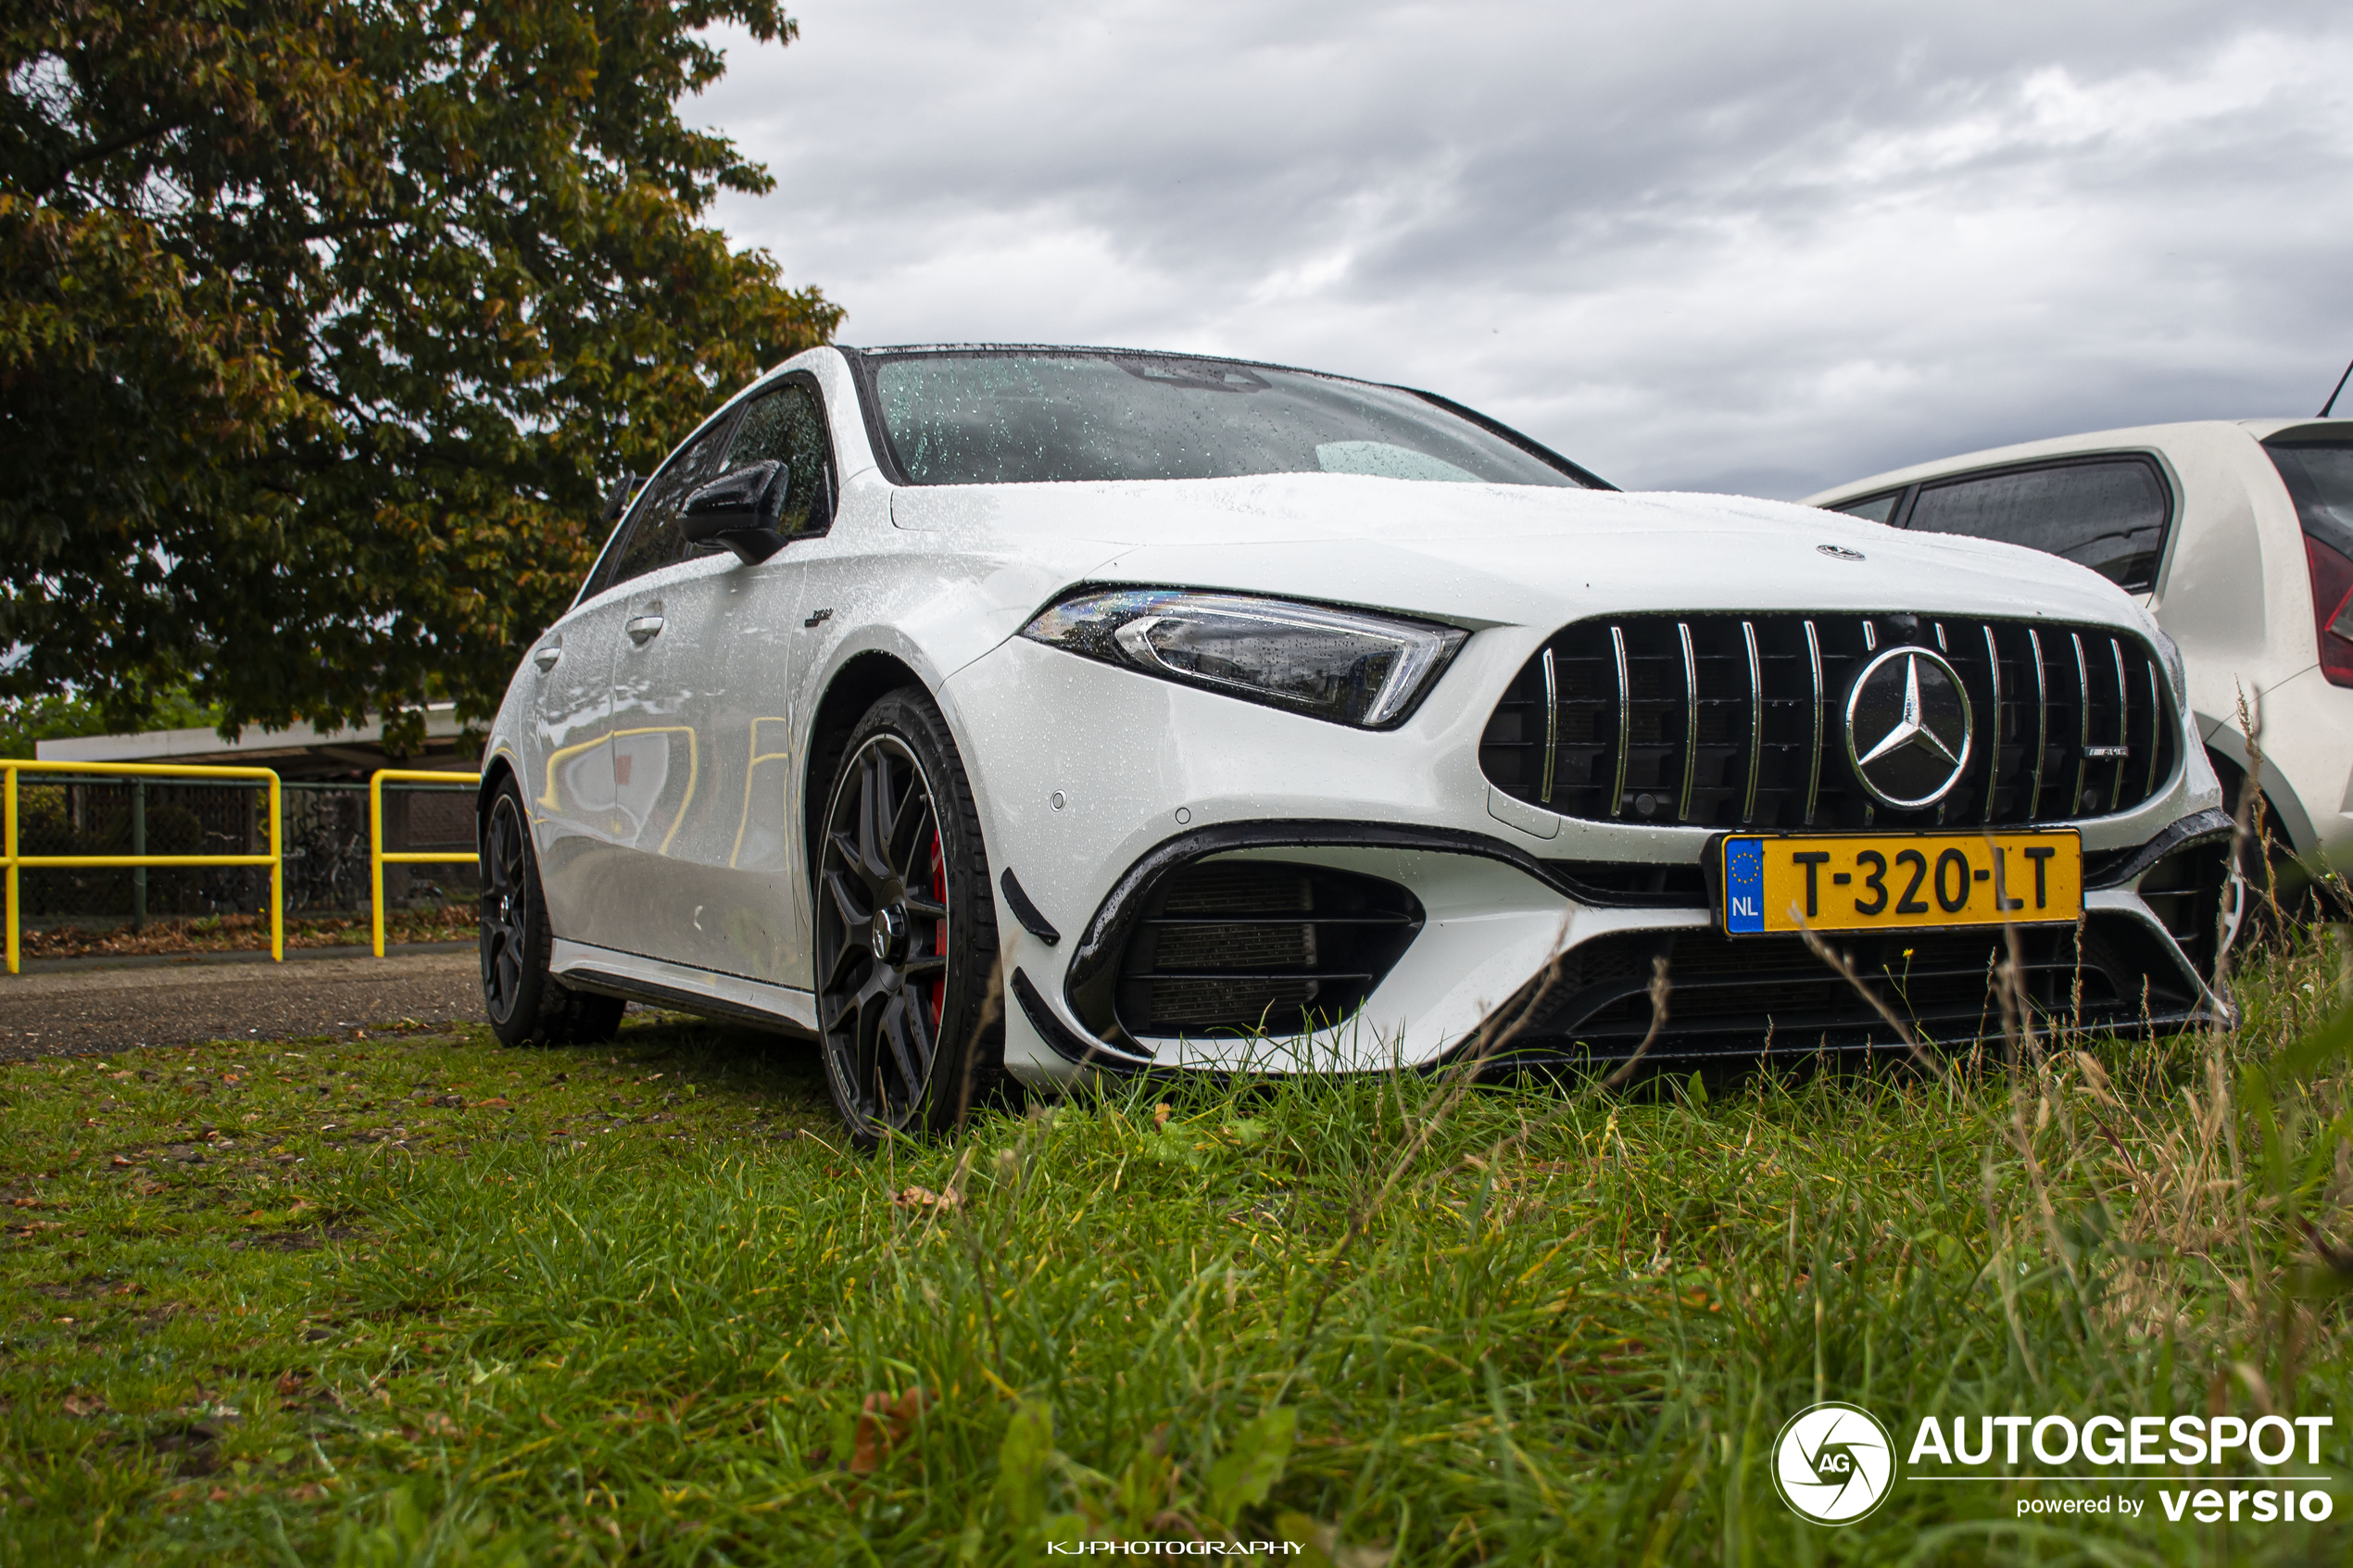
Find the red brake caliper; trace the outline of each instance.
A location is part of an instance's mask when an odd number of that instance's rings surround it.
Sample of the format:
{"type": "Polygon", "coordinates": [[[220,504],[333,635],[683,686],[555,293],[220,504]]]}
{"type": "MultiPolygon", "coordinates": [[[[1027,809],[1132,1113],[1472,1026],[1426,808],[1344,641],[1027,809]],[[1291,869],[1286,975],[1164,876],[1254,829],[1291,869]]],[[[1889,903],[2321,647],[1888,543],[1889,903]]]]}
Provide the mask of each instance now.
{"type": "MultiPolygon", "coordinates": [[[[936,831],[930,845],[931,884],[931,897],[944,911],[947,907],[948,892],[941,842],[936,831]]],[[[933,922],[932,952],[944,958],[948,950],[949,918],[944,913],[933,922]]],[[[943,967],[934,984],[932,996],[935,1027],[938,1025],[944,1014],[946,972],[943,967]]]]}

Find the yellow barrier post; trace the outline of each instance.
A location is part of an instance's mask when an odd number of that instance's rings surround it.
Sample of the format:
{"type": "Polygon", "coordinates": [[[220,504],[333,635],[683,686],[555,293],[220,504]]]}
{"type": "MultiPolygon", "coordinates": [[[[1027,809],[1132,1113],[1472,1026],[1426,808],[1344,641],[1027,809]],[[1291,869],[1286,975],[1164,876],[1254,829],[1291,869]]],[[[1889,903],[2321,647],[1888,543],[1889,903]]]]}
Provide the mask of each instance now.
{"type": "Polygon", "coordinates": [[[170,868],[220,866],[265,866],[270,869],[271,953],[274,961],[283,961],[283,873],[280,778],[273,770],[259,767],[82,762],[0,759],[0,773],[5,773],[5,827],[0,832],[0,859],[5,859],[6,897],[6,947],[8,973],[19,973],[20,870],[78,868],[170,868]],[[208,780],[243,780],[267,784],[270,815],[268,853],[252,855],[26,856],[19,852],[19,774],[27,771],[82,778],[165,777],[202,783],[208,780]]]}
{"type": "Polygon", "coordinates": [[[17,974],[19,968],[19,922],[18,919],[19,881],[18,864],[19,805],[18,772],[10,768],[6,775],[5,832],[5,852],[6,859],[6,890],[7,911],[6,940],[6,959],[8,973],[17,974]]]}
{"type": "Polygon", "coordinates": [[[384,848],[383,789],[386,781],[478,785],[482,775],[422,770],[383,769],[372,773],[370,780],[371,884],[374,957],[385,957],[386,936],[384,911],[384,868],[386,864],[474,864],[479,854],[455,854],[445,852],[388,852],[384,848]]]}

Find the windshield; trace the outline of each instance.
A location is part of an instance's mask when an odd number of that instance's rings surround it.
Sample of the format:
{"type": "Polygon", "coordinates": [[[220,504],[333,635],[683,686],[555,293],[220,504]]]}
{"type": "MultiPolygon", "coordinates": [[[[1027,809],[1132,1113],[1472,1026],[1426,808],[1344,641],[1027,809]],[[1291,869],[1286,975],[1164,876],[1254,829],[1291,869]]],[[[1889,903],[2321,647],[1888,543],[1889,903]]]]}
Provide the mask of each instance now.
{"type": "Polygon", "coordinates": [[[1302,472],[1348,473],[1414,481],[1573,486],[1585,482],[1493,431],[1411,393],[1304,372],[1214,360],[1105,350],[875,351],[865,356],[881,423],[905,480],[916,485],[1182,479],[1302,472]]]}

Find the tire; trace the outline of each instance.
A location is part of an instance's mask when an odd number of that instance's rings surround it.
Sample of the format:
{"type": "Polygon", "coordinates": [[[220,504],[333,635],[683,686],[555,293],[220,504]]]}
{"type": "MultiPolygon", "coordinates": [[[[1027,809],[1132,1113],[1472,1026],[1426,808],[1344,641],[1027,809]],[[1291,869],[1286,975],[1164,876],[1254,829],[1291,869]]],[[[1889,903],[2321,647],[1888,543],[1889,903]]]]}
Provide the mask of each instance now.
{"type": "Polygon", "coordinates": [[[610,1039],[617,1032],[625,1005],[622,999],[568,988],[548,972],[552,940],[527,812],[511,774],[501,779],[483,822],[480,859],[479,944],[485,1010],[496,1037],[508,1046],[586,1044],[610,1039]]]}
{"type": "Polygon", "coordinates": [[[829,1089],[854,1141],[871,1148],[887,1134],[940,1135],[958,1127],[968,1109],[997,1090],[1002,1061],[1002,1029],[995,986],[997,936],[988,859],[972,791],[943,717],[920,686],[886,694],[867,710],[838,754],[815,845],[814,931],[819,1029],[829,1089]]]}

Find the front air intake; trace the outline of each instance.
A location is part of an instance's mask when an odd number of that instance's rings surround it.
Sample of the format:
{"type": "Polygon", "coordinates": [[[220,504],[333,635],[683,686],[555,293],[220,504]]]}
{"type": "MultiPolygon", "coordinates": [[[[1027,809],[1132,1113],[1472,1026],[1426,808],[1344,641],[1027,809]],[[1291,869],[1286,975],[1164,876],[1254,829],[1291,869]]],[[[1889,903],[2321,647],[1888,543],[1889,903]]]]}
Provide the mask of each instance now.
{"type": "Polygon", "coordinates": [[[1125,946],[1115,995],[1118,1023],[1132,1036],[1286,1035],[1332,1027],[1355,1011],[1408,946],[1423,922],[1423,911],[1409,889],[1386,880],[1325,867],[1254,859],[1214,859],[1184,865],[1155,886],[1125,946]]]}
{"type": "Polygon", "coordinates": [[[2166,786],[2178,762],[2177,721],[2160,663],[2137,637],[2107,626],[1885,616],[1708,615],[1642,617],[1579,622],[1556,633],[1516,677],[1489,721],[1479,748],[1480,768],[1497,788],[1530,805],[1587,821],[1774,830],[2030,823],[2084,820],[2133,809],[2166,786]],[[1918,648],[1957,677],[1969,700],[1969,746],[1957,777],[1928,806],[1906,809],[1867,789],[1851,759],[1847,697],[1857,678],[1887,651],[1918,648]]]}

